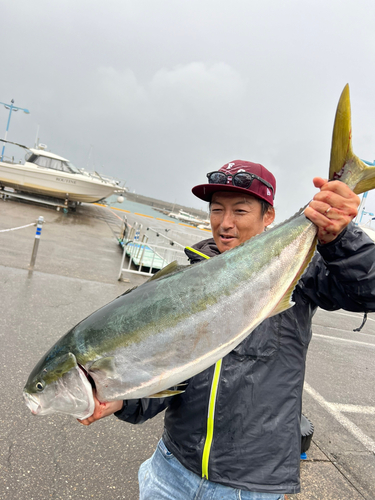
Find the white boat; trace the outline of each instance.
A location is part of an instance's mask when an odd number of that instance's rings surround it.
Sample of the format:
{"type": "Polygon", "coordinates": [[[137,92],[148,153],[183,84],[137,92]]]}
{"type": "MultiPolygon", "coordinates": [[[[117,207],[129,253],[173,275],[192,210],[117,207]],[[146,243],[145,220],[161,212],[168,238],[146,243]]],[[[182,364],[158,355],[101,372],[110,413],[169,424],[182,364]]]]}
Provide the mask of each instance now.
{"type": "Polygon", "coordinates": [[[76,167],[67,159],[45,150],[46,146],[40,144],[37,149],[29,148],[15,143],[11,143],[29,150],[24,163],[14,163],[10,161],[0,161],[0,187],[12,187],[16,192],[29,193],[65,200],[66,206],[72,202],[83,202],[92,203],[97,202],[113,194],[123,194],[126,189],[120,187],[118,181],[101,176],[97,172],[92,173],[81,170],[76,167]]]}
{"type": "Polygon", "coordinates": [[[187,222],[191,224],[195,225],[200,228],[205,228],[210,229],[210,221],[208,220],[204,220],[189,213],[180,209],[178,213],[172,211],[172,212],[168,213],[168,217],[175,218],[184,222],[187,222]]]}

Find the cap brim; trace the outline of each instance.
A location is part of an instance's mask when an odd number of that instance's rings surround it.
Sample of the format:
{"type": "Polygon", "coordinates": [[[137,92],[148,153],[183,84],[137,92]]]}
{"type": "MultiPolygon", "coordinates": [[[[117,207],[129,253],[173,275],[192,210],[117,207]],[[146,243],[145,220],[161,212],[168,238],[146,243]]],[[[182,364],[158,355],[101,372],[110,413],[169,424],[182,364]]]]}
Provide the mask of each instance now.
{"type": "Polygon", "coordinates": [[[270,203],[269,197],[263,196],[257,192],[253,192],[251,189],[247,189],[235,186],[228,184],[201,184],[203,185],[198,185],[192,188],[193,194],[199,198],[210,203],[213,193],[218,192],[231,192],[240,193],[244,194],[251,195],[264,200],[270,203]]]}

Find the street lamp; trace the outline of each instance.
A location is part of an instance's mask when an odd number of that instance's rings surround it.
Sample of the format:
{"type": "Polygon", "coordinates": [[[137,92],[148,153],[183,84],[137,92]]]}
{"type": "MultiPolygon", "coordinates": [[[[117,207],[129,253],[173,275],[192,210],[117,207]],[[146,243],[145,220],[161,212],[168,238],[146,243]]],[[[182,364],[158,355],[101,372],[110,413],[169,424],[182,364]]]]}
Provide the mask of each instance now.
{"type": "MultiPolygon", "coordinates": [[[[12,111],[16,111],[21,110],[28,114],[30,113],[29,110],[22,108],[14,106],[14,99],[11,99],[11,104],[7,104],[2,102],[0,102],[0,104],[3,104],[5,108],[10,110],[5,134],[4,138],[4,142],[6,140],[10,122],[11,116],[12,111]]],[[[2,150],[1,157],[1,161],[3,161],[4,152],[5,148],[5,144],[4,143],[2,150]]]]}

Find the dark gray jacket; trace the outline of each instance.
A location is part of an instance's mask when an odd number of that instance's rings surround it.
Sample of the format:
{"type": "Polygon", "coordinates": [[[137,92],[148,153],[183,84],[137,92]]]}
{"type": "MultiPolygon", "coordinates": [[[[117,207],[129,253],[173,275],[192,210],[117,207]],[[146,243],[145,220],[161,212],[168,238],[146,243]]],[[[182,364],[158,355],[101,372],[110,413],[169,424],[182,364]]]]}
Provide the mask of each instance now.
{"type": "MultiPolygon", "coordinates": [[[[223,359],[215,407],[213,439],[209,458],[208,475],[210,480],[232,487],[252,491],[275,493],[298,493],[300,489],[299,472],[301,439],[300,424],[302,394],[307,349],[311,338],[311,321],[317,307],[329,310],[345,309],[351,311],[375,311],[375,246],[371,239],[353,224],[333,242],[320,247],[293,293],[294,307],[262,322],[248,337],[223,359]]],[[[207,430],[207,414],[214,366],[190,379],[185,393],[167,399],[147,399],[126,401],[122,410],[115,415],[131,423],[142,423],[167,407],[163,440],[167,447],[186,468],[202,476],[202,456],[207,430]]],[[[201,252],[211,257],[219,253],[212,238],[194,246],[201,252]]],[[[203,258],[185,251],[193,264],[203,258]]]]}

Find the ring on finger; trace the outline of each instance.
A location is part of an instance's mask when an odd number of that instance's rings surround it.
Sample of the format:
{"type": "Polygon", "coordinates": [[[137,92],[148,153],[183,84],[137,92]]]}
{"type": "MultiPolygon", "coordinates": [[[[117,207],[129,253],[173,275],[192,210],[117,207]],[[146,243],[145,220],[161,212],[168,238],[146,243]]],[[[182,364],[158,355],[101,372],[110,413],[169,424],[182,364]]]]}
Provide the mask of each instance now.
{"type": "Polygon", "coordinates": [[[332,207],[329,207],[324,213],[325,216],[328,216],[328,214],[332,207]]]}

